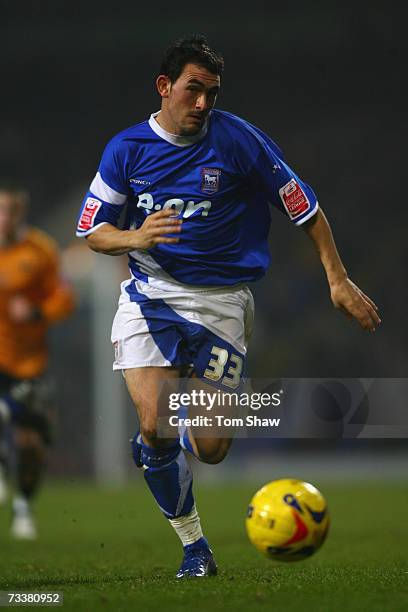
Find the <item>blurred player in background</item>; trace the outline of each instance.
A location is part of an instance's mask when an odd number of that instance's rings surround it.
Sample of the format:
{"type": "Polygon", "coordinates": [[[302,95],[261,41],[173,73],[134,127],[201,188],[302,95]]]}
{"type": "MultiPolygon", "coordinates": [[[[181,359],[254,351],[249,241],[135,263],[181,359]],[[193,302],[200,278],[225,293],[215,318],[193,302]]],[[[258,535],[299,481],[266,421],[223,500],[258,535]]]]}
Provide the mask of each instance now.
{"type": "Polygon", "coordinates": [[[247,345],[253,321],[253,298],[246,284],[262,277],[270,262],[267,241],[270,224],[270,205],[279,210],[295,225],[304,227],[319,254],[327,276],[333,304],[365,329],[373,331],[380,322],[375,305],[349,278],[337,252],[330,228],[313,191],[287,164],[278,146],[258,128],[227,112],[213,109],[220,87],[224,60],[209,47],[203,37],[195,36],[176,42],[166,52],[156,83],[162,102],[160,111],[151,115],[150,119],[125,130],[112,139],[105,149],[99,169],[84,200],[76,234],[87,237],[89,245],[95,251],[113,255],[128,253],[131,278],[122,284],[122,293],[112,331],[115,353],[114,369],[123,370],[130,394],[138,411],[141,432],[133,441],[134,461],[144,468],[145,479],[160,508],[179,536],[184,547],[184,557],[177,577],[200,577],[216,573],[216,565],[207,541],[203,535],[192,491],[192,474],[184,454],[185,449],[205,463],[218,463],[226,456],[231,442],[228,438],[194,437],[190,429],[181,430],[179,439],[167,439],[158,433],[157,424],[160,385],[165,380],[181,378],[191,365],[196,376],[229,391],[239,385],[243,375],[247,345]],[[118,218],[126,202],[127,214],[124,231],[117,228],[118,218]]]}
{"type": "Polygon", "coordinates": [[[45,463],[46,447],[51,443],[51,427],[54,405],[52,385],[46,376],[48,355],[47,344],[47,331],[49,326],[67,317],[73,310],[74,300],[71,288],[61,279],[58,251],[55,243],[48,235],[36,228],[25,225],[29,197],[27,191],[20,185],[0,180],[0,501],[6,498],[6,477],[11,449],[15,453],[16,473],[16,492],[13,502],[11,532],[18,539],[34,539],[37,534],[31,508],[31,501],[38,488],[45,463]]]}

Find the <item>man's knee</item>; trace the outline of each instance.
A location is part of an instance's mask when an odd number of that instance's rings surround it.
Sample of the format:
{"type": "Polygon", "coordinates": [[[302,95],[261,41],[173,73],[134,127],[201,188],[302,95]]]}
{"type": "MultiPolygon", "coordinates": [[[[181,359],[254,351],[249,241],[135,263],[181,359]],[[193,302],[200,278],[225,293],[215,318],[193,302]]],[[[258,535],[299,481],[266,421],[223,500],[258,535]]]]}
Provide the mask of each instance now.
{"type": "Polygon", "coordinates": [[[156,422],[149,419],[147,422],[140,421],[140,431],[142,438],[143,442],[147,445],[153,448],[164,448],[173,444],[174,444],[174,439],[170,439],[161,437],[157,430],[157,426],[156,422]]]}
{"type": "Polygon", "coordinates": [[[141,432],[143,442],[148,445],[155,448],[160,446],[160,439],[157,434],[157,427],[153,424],[145,424],[140,423],[140,434],[141,432]]]}

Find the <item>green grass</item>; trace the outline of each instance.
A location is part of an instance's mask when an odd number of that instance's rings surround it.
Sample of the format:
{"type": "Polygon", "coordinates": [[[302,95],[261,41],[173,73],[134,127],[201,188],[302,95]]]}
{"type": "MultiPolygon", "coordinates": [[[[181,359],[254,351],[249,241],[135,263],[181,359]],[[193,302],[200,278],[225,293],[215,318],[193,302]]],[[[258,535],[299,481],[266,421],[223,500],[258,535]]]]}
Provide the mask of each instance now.
{"type": "Polygon", "coordinates": [[[213,547],[220,570],[218,578],[178,582],[173,578],[182,556],[178,540],[154,504],[139,479],[133,487],[118,491],[104,491],[87,485],[47,486],[37,502],[37,515],[41,538],[35,543],[13,542],[8,533],[9,508],[0,508],[0,590],[63,591],[65,600],[64,610],[158,611],[162,605],[165,611],[254,610],[334,612],[338,610],[381,612],[408,611],[408,494],[406,485],[399,483],[328,485],[317,483],[327,497],[332,517],[331,532],[321,551],[308,560],[288,565],[267,561],[248,543],[244,529],[244,516],[248,501],[260,483],[254,485],[198,487],[196,496],[205,530],[213,547]]]}

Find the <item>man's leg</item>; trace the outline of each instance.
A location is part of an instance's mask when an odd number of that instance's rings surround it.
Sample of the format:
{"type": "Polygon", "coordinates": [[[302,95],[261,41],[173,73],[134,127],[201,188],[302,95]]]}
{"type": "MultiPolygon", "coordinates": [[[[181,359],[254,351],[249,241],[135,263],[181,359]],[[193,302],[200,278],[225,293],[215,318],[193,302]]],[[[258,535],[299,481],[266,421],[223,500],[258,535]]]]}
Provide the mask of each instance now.
{"type": "Polygon", "coordinates": [[[46,454],[44,442],[40,433],[27,427],[22,427],[16,426],[14,438],[16,458],[16,483],[17,493],[13,500],[13,516],[11,528],[12,535],[18,539],[34,539],[38,536],[32,512],[31,504],[40,484],[45,462],[45,454],[46,454]]]}
{"type": "Polygon", "coordinates": [[[16,461],[16,486],[17,492],[13,501],[13,517],[11,529],[14,537],[21,539],[34,539],[38,537],[31,505],[40,485],[45,467],[46,451],[47,445],[52,441],[52,426],[54,415],[53,386],[45,376],[41,378],[17,381],[13,385],[10,391],[10,398],[14,406],[12,420],[14,431],[14,445],[16,461]]]}
{"type": "MultiPolygon", "coordinates": [[[[180,431],[180,441],[182,448],[190,453],[202,462],[209,464],[217,464],[223,461],[227,454],[231,446],[233,438],[230,434],[230,427],[228,431],[222,429],[222,427],[212,427],[210,431],[218,434],[214,437],[209,436],[209,430],[205,427],[189,427],[182,427],[180,431]]],[[[193,391],[197,393],[202,391],[207,394],[216,394],[219,389],[203,382],[203,379],[199,379],[193,370],[190,380],[190,384],[186,390],[191,395],[193,391]]],[[[212,418],[216,413],[225,417],[235,415],[230,407],[226,406],[219,406],[216,400],[212,406],[211,413],[212,418]]],[[[202,416],[207,406],[204,404],[199,406],[185,411],[185,417],[192,418],[196,416],[202,416]]]]}
{"type": "Polygon", "coordinates": [[[178,439],[164,439],[159,437],[157,431],[157,421],[160,398],[160,389],[165,380],[178,378],[180,373],[178,368],[164,367],[146,367],[125,370],[125,377],[129,392],[138,412],[140,427],[140,436],[133,446],[140,451],[138,459],[145,469],[145,479],[162,512],[172,525],[184,546],[184,560],[177,577],[212,575],[216,573],[216,566],[207,542],[203,535],[199,517],[195,506],[192,488],[192,473],[178,439]]]}
{"type": "Polygon", "coordinates": [[[0,505],[6,501],[8,493],[7,480],[9,469],[9,450],[7,437],[9,424],[11,416],[11,412],[9,404],[7,400],[7,396],[9,389],[10,381],[9,377],[0,373],[0,505]]]}
{"type": "Polygon", "coordinates": [[[223,461],[228,453],[232,443],[233,438],[220,438],[200,437],[200,435],[194,434],[194,428],[190,427],[185,429],[180,440],[182,448],[192,454],[199,460],[205,463],[214,465],[223,461]]]}

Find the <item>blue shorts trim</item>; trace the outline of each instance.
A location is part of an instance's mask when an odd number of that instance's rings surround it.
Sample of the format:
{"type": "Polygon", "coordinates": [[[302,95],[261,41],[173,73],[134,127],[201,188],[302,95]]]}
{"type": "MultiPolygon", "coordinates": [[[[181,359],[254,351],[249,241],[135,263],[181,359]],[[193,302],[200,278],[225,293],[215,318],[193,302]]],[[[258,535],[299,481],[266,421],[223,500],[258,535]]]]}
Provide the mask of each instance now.
{"type": "MultiPolygon", "coordinates": [[[[239,356],[242,360],[243,366],[245,366],[245,355],[240,352],[231,344],[199,323],[189,321],[178,314],[162,299],[152,299],[137,290],[135,279],[125,288],[131,300],[139,305],[153,339],[165,358],[173,365],[177,366],[193,364],[196,374],[199,378],[203,377],[210,360],[214,358],[212,351],[214,346],[224,349],[228,352],[228,359],[224,366],[224,376],[230,368],[236,367],[236,361],[231,359],[232,355],[239,356]]],[[[242,368],[241,379],[243,375],[245,367],[242,368]]]]}

